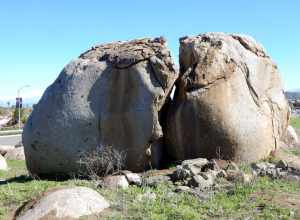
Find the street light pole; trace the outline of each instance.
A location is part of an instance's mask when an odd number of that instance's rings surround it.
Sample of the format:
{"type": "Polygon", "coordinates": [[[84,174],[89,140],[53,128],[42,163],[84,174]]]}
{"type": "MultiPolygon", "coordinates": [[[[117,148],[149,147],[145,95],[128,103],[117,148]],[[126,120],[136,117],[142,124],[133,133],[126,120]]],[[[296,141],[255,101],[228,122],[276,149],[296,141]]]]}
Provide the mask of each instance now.
{"type": "Polygon", "coordinates": [[[20,97],[21,99],[20,94],[21,90],[25,88],[30,87],[30,85],[26,85],[21,87],[17,90],[17,95],[19,99],[18,110],[18,126],[20,131],[21,127],[21,114],[20,112],[21,110],[20,99],[21,101],[20,97]]]}

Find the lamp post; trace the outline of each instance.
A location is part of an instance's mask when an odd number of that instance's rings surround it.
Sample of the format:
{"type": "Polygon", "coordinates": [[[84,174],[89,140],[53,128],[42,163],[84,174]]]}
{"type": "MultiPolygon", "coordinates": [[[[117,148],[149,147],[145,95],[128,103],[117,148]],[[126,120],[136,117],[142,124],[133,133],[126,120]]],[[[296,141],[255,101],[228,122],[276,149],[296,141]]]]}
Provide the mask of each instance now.
{"type": "Polygon", "coordinates": [[[17,96],[19,99],[19,103],[17,107],[18,107],[18,126],[20,131],[21,127],[21,112],[20,114],[21,108],[21,106],[20,99],[21,101],[20,97],[21,99],[20,94],[21,90],[25,88],[30,87],[30,85],[25,85],[21,87],[17,90],[17,96]]]}

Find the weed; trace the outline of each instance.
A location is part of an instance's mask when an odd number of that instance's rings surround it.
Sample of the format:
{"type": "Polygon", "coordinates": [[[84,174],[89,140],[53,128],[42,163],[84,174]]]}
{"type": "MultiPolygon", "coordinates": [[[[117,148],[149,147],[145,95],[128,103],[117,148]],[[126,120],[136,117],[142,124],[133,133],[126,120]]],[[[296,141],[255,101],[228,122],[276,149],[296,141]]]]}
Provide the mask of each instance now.
{"type": "Polygon", "coordinates": [[[106,176],[109,174],[113,174],[117,173],[124,167],[125,159],[126,156],[125,153],[119,151],[110,146],[100,146],[102,147],[97,147],[96,149],[86,152],[82,155],[80,161],[79,160],[80,166],[81,166],[83,171],[82,175],[87,176],[91,179],[96,180],[100,178],[101,177],[106,176]]]}

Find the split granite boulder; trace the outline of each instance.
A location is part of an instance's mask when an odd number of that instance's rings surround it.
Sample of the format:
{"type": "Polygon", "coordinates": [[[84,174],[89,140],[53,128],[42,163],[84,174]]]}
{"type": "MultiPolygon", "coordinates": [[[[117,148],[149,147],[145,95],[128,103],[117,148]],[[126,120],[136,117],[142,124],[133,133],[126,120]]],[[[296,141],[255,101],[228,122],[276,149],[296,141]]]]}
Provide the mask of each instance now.
{"type": "Polygon", "coordinates": [[[278,147],[279,142],[287,127],[289,116],[289,108],[283,92],[283,87],[277,67],[266,53],[260,44],[250,37],[239,35],[229,35],[221,33],[209,33],[191,37],[180,38],[180,76],[176,83],[177,90],[168,115],[167,126],[164,130],[169,151],[175,160],[180,160],[199,157],[210,158],[220,158],[248,162],[255,161],[267,156],[278,147]]]}
{"type": "Polygon", "coordinates": [[[125,168],[134,171],[141,171],[150,164],[155,167],[159,163],[161,151],[162,137],[162,129],[159,122],[160,112],[167,98],[178,75],[163,38],[154,38],[112,43],[95,46],[67,65],[52,85],[46,90],[41,99],[34,109],[24,129],[23,138],[27,166],[31,173],[36,174],[71,173],[77,173],[80,168],[80,158],[87,152],[102,146],[110,146],[126,154],[125,168]]]}
{"type": "Polygon", "coordinates": [[[180,40],[180,72],[179,77],[163,38],[133,40],[126,42],[117,42],[95,46],[67,65],[53,84],[48,88],[30,116],[23,133],[23,140],[27,166],[32,174],[79,173],[82,167],[82,156],[91,151],[108,146],[126,155],[124,168],[133,171],[143,171],[146,167],[159,167],[163,147],[167,148],[170,158],[166,159],[182,160],[200,157],[226,159],[238,161],[252,162],[267,156],[280,145],[287,128],[290,113],[277,67],[259,44],[249,36],[231,35],[220,33],[208,33],[193,37],[185,37],[180,40]],[[171,102],[170,95],[176,79],[175,98],[171,102]]]}

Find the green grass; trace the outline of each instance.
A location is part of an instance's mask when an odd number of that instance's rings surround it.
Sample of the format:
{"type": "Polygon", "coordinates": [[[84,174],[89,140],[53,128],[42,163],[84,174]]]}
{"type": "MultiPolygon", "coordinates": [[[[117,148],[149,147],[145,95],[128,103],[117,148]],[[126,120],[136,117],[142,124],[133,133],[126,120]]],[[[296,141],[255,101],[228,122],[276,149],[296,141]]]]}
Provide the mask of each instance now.
{"type": "Polygon", "coordinates": [[[294,149],[291,149],[290,151],[292,154],[300,157],[300,149],[298,148],[294,149]]]}
{"type": "Polygon", "coordinates": [[[16,126],[8,127],[4,127],[0,128],[0,131],[5,131],[18,130],[18,128],[19,130],[18,125],[14,125],[16,126]]]}
{"type": "Polygon", "coordinates": [[[278,180],[271,180],[267,178],[260,178],[254,185],[244,185],[238,184],[229,192],[221,192],[216,194],[211,200],[204,202],[199,201],[196,197],[183,193],[173,193],[173,185],[160,185],[156,188],[144,188],[132,187],[118,195],[119,199],[114,197],[113,201],[124,201],[126,202],[114,205],[114,210],[117,210],[116,207],[123,207],[118,211],[111,214],[111,219],[183,219],[242,219],[251,216],[255,219],[290,219],[293,210],[279,203],[273,202],[263,196],[264,194],[268,195],[279,195],[282,193],[289,194],[295,194],[300,195],[300,183],[287,182],[278,180]],[[156,200],[143,199],[145,200],[137,200],[137,195],[144,193],[149,191],[156,195],[156,200]]]}
{"type": "Polygon", "coordinates": [[[290,126],[291,124],[294,128],[299,129],[300,129],[300,117],[292,117],[290,120],[290,126]]]}
{"type": "MultiPolygon", "coordinates": [[[[250,185],[246,185],[236,184],[233,189],[228,192],[223,191],[218,193],[211,199],[205,202],[201,202],[195,197],[186,193],[174,193],[174,185],[159,185],[155,188],[130,186],[127,190],[112,190],[97,188],[92,181],[73,179],[65,181],[35,180],[28,178],[24,161],[7,161],[11,170],[7,172],[0,172],[0,178],[9,179],[9,183],[0,186],[0,219],[10,219],[15,211],[23,202],[36,197],[46,190],[53,187],[68,186],[87,186],[95,189],[102,195],[110,201],[111,207],[107,217],[109,219],[170,219],[180,219],[184,220],[195,219],[242,219],[251,216],[255,219],[291,219],[291,212],[300,207],[300,200],[297,207],[290,207],[286,204],[280,202],[285,198],[300,198],[300,183],[280,180],[272,180],[268,178],[260,178],[254,183],[250,185]],[[138,197],[146,193],[153,193],[156,197],[154,200],[138,197]]],[[[243,169],[248,170],[245,165],[243,169]]]]}
{"type": "Polygon", "coordinates": [[[7,179],[17,177],[23,175],[27,175],[27,171],[25,163],[25,161],[19,160],[8,160],[7,162],[9,167],[9,171],[0,171],[0,179],[7,179]]]}
{"type": "Polygon", "coordinates": [[[11,131],[13,132],[0,133],[0,137],[1,136],[13,135],[22,134],[22,131],[11,131]]]}
{"type": "Polygon", "coordinates": [[[9,183],[0,185],[0,219],[10,219],[14,211],[21,205],[26,201],[39,195],[43,192],[50,188],[54,187],[65,186],[81,186],[83,185],[91,187],[92,183],[85,180],[80,180],[74,179],[66,181],[59,181],[39,180],[33,179],[29,177],[26,168],[24,161],[8,161],[9,171],[0,171],[0,179],[7,179],[9,183]]]}

